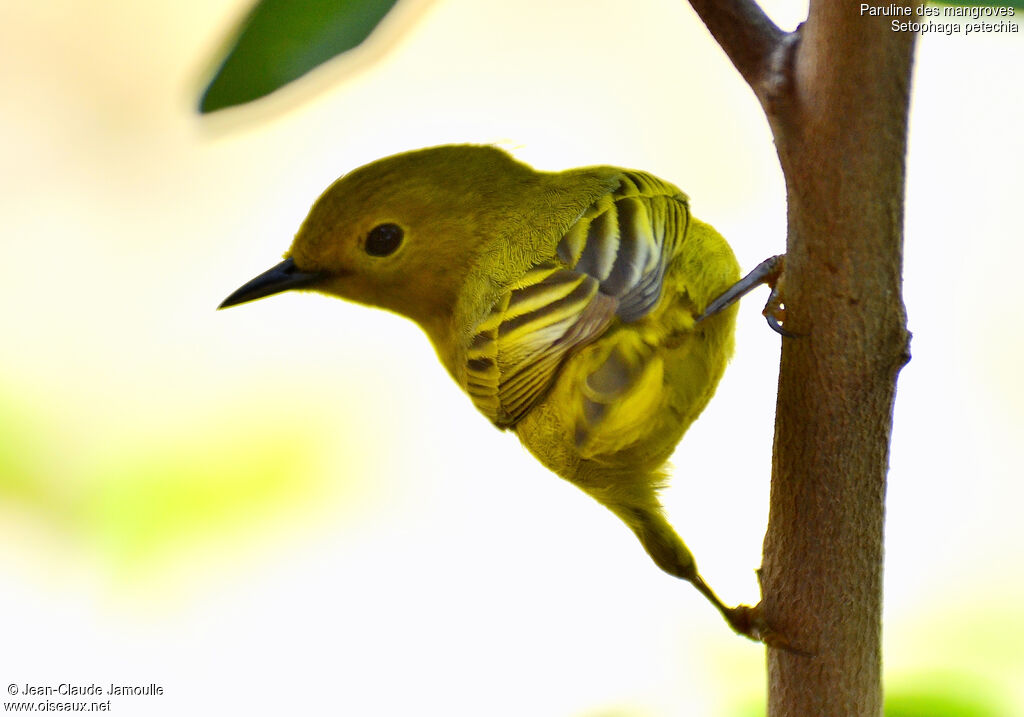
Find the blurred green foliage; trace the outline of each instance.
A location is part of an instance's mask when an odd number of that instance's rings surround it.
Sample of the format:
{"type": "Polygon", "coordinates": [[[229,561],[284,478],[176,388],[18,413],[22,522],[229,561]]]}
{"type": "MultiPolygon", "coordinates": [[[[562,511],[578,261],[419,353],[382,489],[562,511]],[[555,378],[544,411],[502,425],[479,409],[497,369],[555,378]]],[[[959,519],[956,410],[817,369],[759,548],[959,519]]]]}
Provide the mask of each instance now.
{"type": "MultiPolygon", "coordinates": [[[[51,420],[0,396],[0,507],[7,516],[27,519],[31,524],[81,554],[90,555],[124,577],[143,574],[184,550],[208,547],[212,539],[278,518],[287,506],[300,506],[321,492],[317,471],[308,468],[316,452],[316,440],[298,426],[283,429],[282,422],[258,422],[241,414],[208,426],[184,416],[180,428],[160,429],[144,440],[124,438],[113,432],[100,443],[83,446],[68,438],[51,420]]],[[[6,540],[20,542],[8,524],[0,533],[6,540]]]]}
{"type": "Polygon", "coordinates": [[[915,689],[913,685],[909,685],[886,694],[884,711],[885,717],[1001,717],[1008,714],[993,705],[992,700],[986,695],[980,693],[966,694],[955,689],[956,687],[924,689],[915,689]]]}
{"type": "Polygon", "coordinates": [[[120,568],[132,570],[168,556],[169,552],[207,542],[209,538],[267,518],[299,496],[306,495],[309,487],[297,484],[308,480],[311,474],[301,469],[304,462],[298,449],[304,442],[263,436],[256,440],[241,440],[221,434],[204,439],[199,437],[148,447],[134,456],[121,457],[114,465],[97,467],[87,483],[89,492],[77,500],[75,515],[83,534],[93,540],[98,550],[120,568]]]}
{"type": "MultiPolygon", "coordinates": [[[[398,0],[259,0],[243,22],[222,63],[202,95],[199,106],[200,112],[207,113],[253,101],[270,93],[299,78],[328,60],[357,46],[364,41],[398,0]]],[[[1024,8],[1024,0],[956,0],[931,4],[1024,8]]]]}
{"type": "MultiPolygon", "coordinates": [[[[982,685],[968,675],[949,674],[945,675],[902,676],[892,680],[886,680],[884,703],[884,717],[1004,717],[1011,714],[990,688],[982,685]]],[[[752,701],[736,713],[738,717],[762,717],[767,713],[763,697],[752,701]]]]}
{"type": "Polygon", "coordinates": [[[302,76],[329,59],[362,43],[398,0],[260,0],[242,24],[224,60],[202,95],[199,106],[200,112],[207,113],[248,102],[264,96],[302,76]]]}

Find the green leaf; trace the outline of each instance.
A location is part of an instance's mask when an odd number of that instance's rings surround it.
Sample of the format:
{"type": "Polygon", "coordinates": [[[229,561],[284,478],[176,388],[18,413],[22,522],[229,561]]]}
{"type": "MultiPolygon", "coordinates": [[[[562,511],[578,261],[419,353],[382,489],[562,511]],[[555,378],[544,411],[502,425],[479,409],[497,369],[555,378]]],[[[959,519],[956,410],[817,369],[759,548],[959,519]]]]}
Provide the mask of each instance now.
{"type": "Polygon", "coordinates": [[[252,101],[268,94],[296,79],[328,60],[360,44],[372,31],[398,0],[259,0],[241,26],[236,40],[203,94],[199,106],[199,112],[206,113],[252,101]]]}

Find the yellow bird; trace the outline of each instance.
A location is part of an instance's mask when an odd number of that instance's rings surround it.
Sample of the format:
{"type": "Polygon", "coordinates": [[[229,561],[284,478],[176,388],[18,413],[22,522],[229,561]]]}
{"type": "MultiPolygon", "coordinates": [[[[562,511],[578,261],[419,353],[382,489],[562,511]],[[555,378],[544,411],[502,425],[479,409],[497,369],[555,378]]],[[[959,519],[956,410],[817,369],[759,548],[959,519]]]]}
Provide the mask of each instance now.
{"type": "Polygon", "coordinates": [[[538,172],[493,146],[439,146],[388,157],[359,168],[336,181],[315,203],[282,262],[238,289],[222,303],[220,309],[291,289],[308,289],[393,311],[416,321],[428,335],[443,365],[476,406],[497,428],[514,431],[530,452],[551,471],[581,488],[626,523],[661,570],[690,582],[715,605],[735,631],[755,639],[770,637],[756,608],[725,606],[700,577],[692,554],[665,518],[656,493],[667,478],[661,469],[683,435],[710,400],[733,349],[735,299],[764,277],[740,285],[737,259],[720,233],[691,215],[687,196],[673,185],[643,172],[603,166],[556,172],[538,172]],[[718,304],[711,301],[735,286],[718,304]]]}

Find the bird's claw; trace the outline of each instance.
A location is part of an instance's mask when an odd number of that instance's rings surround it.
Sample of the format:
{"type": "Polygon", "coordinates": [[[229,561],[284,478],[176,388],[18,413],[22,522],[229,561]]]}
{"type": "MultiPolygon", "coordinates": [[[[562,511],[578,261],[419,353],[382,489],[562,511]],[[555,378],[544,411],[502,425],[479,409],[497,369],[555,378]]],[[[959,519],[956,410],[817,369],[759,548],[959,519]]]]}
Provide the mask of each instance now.
{"type": "Polygon", "coordinates": [[[768,300],[762,313],[771,329],[782,336],[790,338],[795,338],[802,335],[787,330],[783,327],[786,312],[782,299],[781,284],[781,276],[776,279],[774,283],[770,283],[771,291],[768,300]]]}
{"type": "Polygon", "coordinates": [[[754,641],[763,643],[769,647],[805,657],[812,657],[813,653],[794,646],[785,635],[773,628],[767,621],[759,604],[755,606],[741,605],[726,609],[723,614],[730,627],[736,632],[754,641]]]}
{"type": "Polygon", "coordinates": [[[775,255],[763,261],[745,276],[712,301],[695,321],[699,322],[720,312],[760,285],[765,283],[771,287],[771,292],[763,313],[770,327],[784,337],[795,337],[799,335],[783,328],[785,312],[782,296],[782,282],[785,255],[775,255]]]}

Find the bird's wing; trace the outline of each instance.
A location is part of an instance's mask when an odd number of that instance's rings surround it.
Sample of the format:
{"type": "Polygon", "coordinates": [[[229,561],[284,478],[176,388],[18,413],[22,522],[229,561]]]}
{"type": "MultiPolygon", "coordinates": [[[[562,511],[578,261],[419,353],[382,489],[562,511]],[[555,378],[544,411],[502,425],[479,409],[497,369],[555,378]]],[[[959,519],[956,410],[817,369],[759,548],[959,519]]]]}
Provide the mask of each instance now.
{"type": "Polygon", "coordinates": [[[603,294],[616,298],[619,303],[616,313],[624,322],[633,322],[649,313],[657,304],[660,298],[666,265],[675,252],[677,240],[685,235],[689,217],[687,197],[677,188],[650,175],[640,172],[622,172],[618,189],[601,197],[585,211],[560,242],[557,249],[559,258],[567,267],[597,279],[603,294]]]}
{"type": "Polygon", "coordinates": [[[600,197],[586,210],[557,245],[556,257],[531,269],[498,300],[487,316],[476,326],[466,357],[466,388],[476,406],[500,428],[512,427],[546,393],[567,355],[601,336],[616,319],[629,323],[642,318],[656,306],[661,295],[664,272],[678,236],[683,236],[688,215],[685,196],[677,188],[640,172],[623,172],[617,189],[600,197]]]}
{"type": "Polygon", "coordinates": [[[575,347],[588,342],[601,334],[613,320],[618,301],[600,292],[600,283],[592,277],[566,269],[551,261],[533,268],[501,298],[484,321],[478,325],[467,355],[467,390],[477,407],[499,427],[506,428],[515,424],[548,389],[564,357],[575,347]]]}

